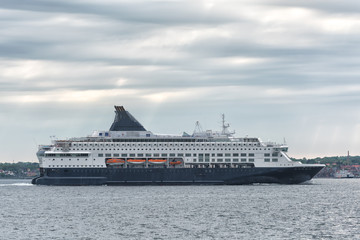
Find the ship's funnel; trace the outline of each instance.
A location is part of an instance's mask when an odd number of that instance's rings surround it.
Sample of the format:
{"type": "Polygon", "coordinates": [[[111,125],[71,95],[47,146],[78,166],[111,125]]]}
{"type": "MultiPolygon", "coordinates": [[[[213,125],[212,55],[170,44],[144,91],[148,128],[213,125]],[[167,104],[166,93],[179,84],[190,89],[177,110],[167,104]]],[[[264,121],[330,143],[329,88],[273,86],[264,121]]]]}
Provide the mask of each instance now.
{"type": "Polygon", "coordinates": [[[129,112],[125,110],[123,106],[114,106],[115,108],[115,113],[116,115],[113,123],[110,128],[110,131],[146,131],[146,129],[132,116],[129,112]]]}

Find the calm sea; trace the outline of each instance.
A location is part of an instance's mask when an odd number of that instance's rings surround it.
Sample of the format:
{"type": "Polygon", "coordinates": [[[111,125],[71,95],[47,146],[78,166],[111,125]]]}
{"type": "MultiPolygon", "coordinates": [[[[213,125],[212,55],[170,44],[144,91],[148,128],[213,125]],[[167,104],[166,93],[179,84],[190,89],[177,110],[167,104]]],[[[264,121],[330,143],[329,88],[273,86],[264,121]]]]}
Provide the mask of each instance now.
{"type": "Polygon", "coordinates": [[[256,185],[234,186],[142,186],[136,187],[108,186],[60,187],[50,186],[32,186],[28,180],[0,180],[0,239],[143,239],[336,239],[360,239],[360,179],[314,179],[310,183],[298,185],[256,185]]]}

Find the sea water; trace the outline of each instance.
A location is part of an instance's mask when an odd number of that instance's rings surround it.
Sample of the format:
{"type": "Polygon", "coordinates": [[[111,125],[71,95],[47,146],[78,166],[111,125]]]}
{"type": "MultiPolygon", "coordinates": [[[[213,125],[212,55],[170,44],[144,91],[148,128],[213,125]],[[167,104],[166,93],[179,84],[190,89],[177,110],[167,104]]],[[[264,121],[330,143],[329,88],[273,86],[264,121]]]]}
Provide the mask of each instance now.
{"type": "Polygon", "coordinates": [[[215,186],[66,186],[32,186],[29,180],[0,180],[0,239],[143,239],[337,239],[360,239],[360,179],[314,179],[310,182],[297,185],[279,185],[275,184],[265,185],[215,186]]]}

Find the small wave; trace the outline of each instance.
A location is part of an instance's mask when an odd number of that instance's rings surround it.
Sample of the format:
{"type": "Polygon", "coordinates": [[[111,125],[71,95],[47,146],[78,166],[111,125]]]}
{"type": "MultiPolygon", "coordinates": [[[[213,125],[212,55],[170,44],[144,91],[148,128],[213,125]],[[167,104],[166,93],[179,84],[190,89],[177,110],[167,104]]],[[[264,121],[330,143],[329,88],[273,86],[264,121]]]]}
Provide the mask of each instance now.
{"type": "Polygon", "coordinates": [[[33,184],[29,183],[11,183],[9,184],[0,184],[0,187],[13,186],[35,186],[33,184]]]}

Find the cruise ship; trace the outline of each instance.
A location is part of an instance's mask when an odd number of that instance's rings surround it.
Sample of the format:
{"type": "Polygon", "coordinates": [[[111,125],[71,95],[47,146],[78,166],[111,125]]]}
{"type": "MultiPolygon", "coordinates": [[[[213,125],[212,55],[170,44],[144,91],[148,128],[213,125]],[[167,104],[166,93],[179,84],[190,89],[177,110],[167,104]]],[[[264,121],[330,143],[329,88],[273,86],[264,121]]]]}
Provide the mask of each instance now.
{"type": "Polygon", "coordinates": [[[182,185],[225,184],[229,185],[261,183],[296,184],[310,180],[325,166],[321,164],[304,164],[291,160],[287,154],[288,148],[287,144],[279,144],[268,142],[263,142],[260,138],[252,137],[246,137],[240,138],[234,137],[234,132],[230,132],[223,115],[222,130],[217,132],[209,130],[203,131],[197,122],[194,134],[171,135],[155,134],[147,130],[122,106],[115,106],[115,120],[108,131],[95,131],[87,137],[73,138],[66,140],[54,140],[48,145],[40,145],[37,155],[40,164],[40,175],[32,180],[32,184],[47,185],[182,185]]]}

